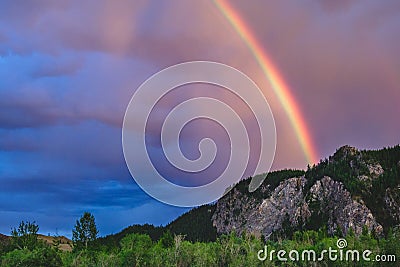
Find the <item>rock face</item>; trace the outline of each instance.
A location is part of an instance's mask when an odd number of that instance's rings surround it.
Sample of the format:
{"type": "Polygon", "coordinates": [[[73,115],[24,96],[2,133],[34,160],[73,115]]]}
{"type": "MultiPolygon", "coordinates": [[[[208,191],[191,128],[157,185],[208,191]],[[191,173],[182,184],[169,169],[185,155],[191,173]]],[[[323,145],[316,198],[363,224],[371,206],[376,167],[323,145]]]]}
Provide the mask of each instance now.
{"type": "Polygon", "coordinates": [[[258,204],[254,200],[247,203],[248,199],[241,199],[242,195],[240,195],[236,192],[230,196],[219,201],[215,212],[212,218],[214,226],[216,226],[219,233],[228,233],[235,230],[239,234],[244,231],[252,233],[256,235],[262,235],[267,239],[273,232],[282,230],[285,220],[289,222],[292,227],[296,227],[310,219],[314,213],[322,213],[328,218],[327,225],[328,232],[333,233],[338,227],[346,234],[352,228],[356,235],[361,234],[364,227],[379,234],[383,231],[382,227],[375,219],[372,213],[365,205],[352,200],[350,193],[344,187],[342,183],[334,181],[329,177],[325,177],[315,183],[305,195],[304,189],[306,182],[305,177],[294,177],[281,182],[279,186],[272,192],[270,196],[258,204]],[[318,209],[312,208],[317,206],[318,209]]]}
{"type": "Polygon", "coordinates": [[[258,206],[255,199],[250,197],[246,194],[241,193],[240,191],[234,188],[223,198],[224,201],[219,200],[216,205],[216,210],[212,217],[213,224],[216,228],[218,233],[228,233],[234,231],[240,233],[244,230],[243,226],[245,225],[249,218],[250,213],[258,206]]]}
{"type": "Polygon", "coordinates": [[[383,174],[384,172],[383,168],[382,167],[379,163],[377,163],[372,165],[368,165],[368,169],[370,174],[372,178],[376,178],[383,174]]]}
{"type": "Polygon", "coordinates": [[[382,167],[379,163],[374,163],[376,164],[369,164],[367,165],[368,171],[369,172],[368,175],[359,175],[358,178],[360,181],[364,182],[367,188],[370,189],[372,185],[372,182],[381,176],[384,172],[383,168],[382,167]]]}
{"type": "Polygon", "coordinates": [[[214,225],[219,233],[227,233],[234,231],[240,234],[244,231],[253,233],[257,236],[261,234],[267,236],[273,232],[281,228],[283,220],[288,216],[293,219],[293,223],[296,223],[297,214],[299,209],[298,204],[303,198],[302,188],[305,183],[305,179],[301,177],[299,178],[291,178],[281,183],[272,193],[269,198],[265,199],[261,202],[258,202],[254,199],[250,200],[246,195],[242,200],[243,195],[236,190],[233,193],[219,201],[218,201],[216,210],[212,218],[214,225]]]}
{"type": "Polygon", "coordinates": [[[301,204],[303,200],[303,188],[305,184],[305,177],[299,177],[297,178],[291,178],[281,183],[273,192],[270,197],[266,199],[255,209],[249,213],[249,219],[245,226],[248,232],[263,234],[265,237],[269,237],[273,232],[281,229],[284,221],[289,220],[292,225],[297,225],[300,217],[304,214],[308,217],[308,210],[303,212],[301,209],[301,204]]]}
{"type": "Polygon", "coordinates": [[[235,186],[232,190],[217,202],[215,211],[212,217],[212,222],[218,233],[228,233],[234,231],[238,233],[247,232],[268,238],[274,233],[279,233],[301,229],[318,229],[324,226],[330,234],[339,230],[345,234],[351,230],[358,236],[366,229],[379,235],[391,227],[400,226],[400,146],[374,151],[361,151],[349,146],[344,146],[336,151],[336,153],[297,177],[288,176],[268,179],[253,193],[244,190],[243,184],[235,186]]]}
{"type": "Polygon", "coordinates": [[[390,188],[386,189],[386,193],[384,198],[385,204],[386,207],[389,212],[390,215],[394,220],[397,224],[400,224],[400,186],[399,188],[391,189],[390,188]]]}
{"type": "Polygon", "coordinates": [[[311,188],[309,193],[310,199],[305,205],[313,205],[314,203],[318,203],[319,210],[310,211],[310,213],[315,212],[320,212],[327,214],[328,220],[327,228],[329,233],[332,233],[339,227],[345,234],[352,228],[357,235],[361,234],[364,227],[366,227],[370,231],[374,231],[379,234],[381,233],[383,229],[381,225],[377,223],[372,213],[365,205],[352,200],[350,193],[345,189],[342,183],[333,180],[329,177],[325,177],[316,182],[311,188]]]}

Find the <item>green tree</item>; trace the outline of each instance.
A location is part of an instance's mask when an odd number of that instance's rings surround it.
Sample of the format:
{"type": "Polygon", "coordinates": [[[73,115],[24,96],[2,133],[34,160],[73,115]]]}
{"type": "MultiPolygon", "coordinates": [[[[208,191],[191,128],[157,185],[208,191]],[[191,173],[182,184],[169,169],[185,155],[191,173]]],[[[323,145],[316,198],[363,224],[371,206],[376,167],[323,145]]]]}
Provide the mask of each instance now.
{"type": "Polygon", "coordinates": [[[165,248],[173,247],[174,245],[174,238],[170,231],[168,230],[165,232],[164,232],[159,241],[162,247],[165,248]]]}
{"type": "Polygon", "coordinates": [[[13,245],[17,247],[19,249],[27,249],[32,250],[36,247],[38,243],[38,239],[37,239],[39,227],[35,222],[23,221],[21,221],[18,227],[19,228],[14,228],[11,230],[11,234],[13,242],[13,245]]]}
{"type": "Polygon", "coordinates": [[[121,266],[142,266],[149,261],[149,252],[151,249],[153,244],[151,239],[148,235],[142,234],[137,234],[133,233],[135,234],[130,234],[123,238],[120,243],[121,245],[120,260],[121,258],[121,266]]]}
{"type": "Polygon", "coordinates": [[[74,245],[74,249],[79,249],[86,248],[87,250],[88,244],[88,243],[93,241],[96,240],[98,232],[96,225],[94,216],[90,213],[88,212],[84,212],[84,213],[80,219],[76,221],[75,227],[74,228],[72,232],[73,236],[72,238],[74,245]]]}
{"type": "Polygon", "coordinates": [[[34,249],[33,251],[27,249],[15,250],[8,253],[4,256],[1,262],[1,266],[22,266],[51,267],[55,267],[62,266],[62,262],[60,256],[56,252],[56,251],[48,246],[43,247],[34,249]]]}

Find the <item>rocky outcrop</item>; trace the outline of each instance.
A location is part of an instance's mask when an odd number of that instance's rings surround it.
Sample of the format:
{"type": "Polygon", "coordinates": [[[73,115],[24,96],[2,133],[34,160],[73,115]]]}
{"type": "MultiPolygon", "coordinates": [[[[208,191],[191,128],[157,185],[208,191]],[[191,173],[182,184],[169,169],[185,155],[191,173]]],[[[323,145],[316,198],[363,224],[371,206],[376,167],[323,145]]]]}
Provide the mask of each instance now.
{"type": "Polygon", "coordinates": [[[388,210],[390,215],[394,220],[397,224],[400,224],[400,186],[399,188],[391,189],[390,188],[386,189],[386,193],[384,199],[386,209],[388,210]]]}
{"type": "MultiPolygon", "coordinates": [[[[249,213],[249,219],[245,226],[246,231],[266,236],[264,237],[269,237],[273,232],[281,229],[284,220],[289,220],[292,225],[297,225],[300,217],[303,215],[300,204],[304,198],[303,193],[303,188],[306,181],[304,177],[300,177],[296,178],[291,178],[281,183],[273,192],[270,197],[266,199],[255,209],[249,213]]],[[[307,211],[305,211],[306,216],[308,216],[307,211]]]]}
{"type": "Polygon", "coordinates": [[[368,167],[369,173],[372,178],[375,179],[377,178],[384,173],[384,171],[382,167],[379,163],[375,163],[377,164],[369,164],[368,167]]]}
{"type": "MultiPolygon", "coordinates": [[[[337,161],[341,159],[354,158],[359,159],[361,155],[360,151],[356,148],[351,146],[345,145],[338,149],[334,155],[330,157],[329,158],[330,162],[337,161]]],[[[351,167],[354,163],[354,160],[349,162],[349,163],[351,167]]]]}
{"type": "Polygon", "coordinates": [[[310,198],[308,202],[306,202],[307,205],[316,206],[312,203],[318,203],[319,210],[310,211],[310,213],[315,212],[321,212],[327,215],[328,219],[328,225],[327,223],[328,232],[333,233],[339,227],[346,235],[350,228],[358,235],[361,234],[364,227],[379,234],[382,233],[383,227],[378,223],[377,223],[371,211],[363,204],[352,200],[350,193],[345,189],[342,183],[333,180],[329,177],[324,177],[313,185],[310,190],[310,198]]]}
{"type": "Polygon", "coordinates": [[[249,194],[244,194],[235,188],[233,188],[228,194],[223,197],[223,201],[219,200],[216,205],[216,210],[212,217],[213,226],[214,225],[219,233],[228,233],[234,231],[240,233],[246,228],[242,227],[247,223],[250,214],[257,206],[256,200],[248,195],[249,194]]]}
{"type": "Polygon", "coordinates": [[[219,233],[227,233],[234,231],[240,234],[244,231],[252,233],[256,235],[262,235],[267,238],[274,232],[282,230],[283,224],[287,219],[291,226],[295,228],[312,217],[313,213],[323,213],[327,219],[327,225],[328,232],[332,233],[339,228],[346,234],[351,228],[358,236],[362,231],[365,226],[370,231],[374,231],[378,234],[382,233],[382,226],[377,222],[369,209],[363,204],[352,200],[350,193],[345,189],[342,183],[333,180],[329,177],[325,177],[320,180],[316,181],[306,194],[304,189],[306,182],[305,177],[295,177],[284,181],[271,193],[269,197],[258,203],[247,196],[234,189],[234,193],[218,201],[216,210],[212,218],[214,225],[219,233]],[[318,206],[317,210],[311,208],[318,206]]]}
{"type": "Polygon", "coordinates": [[[362,151],[350,146],[343,146],[333,155],[308,170],[305,176],[297,177],[280,177],[269,184],[267,179],[253,194],[245,191],[242,184],[239,191],[235,188],[217,202],[215,211],[212,217],[212,222],[218,233],[228,233],[232,231],[239,233],[248,232],[268,238],[275,232],[281,233],[298,229],[318,229],[325,225],[329,233],[333,233],[339,229],[345,234],[352,230],[356,235],[360,235],[365,229],[378,235],[383,234],[383,230],[400,225],[400,179],[397,175],[400,171],[400,146],[385,149],[378,151],[362,151]],[[392,187],[398,181],[397,186],[392,187]]]}
{"type": "Polygon", "coordinates": [[[358,178],[361,181],[365,184],[368,189],[370,189],[372,186],[372,181],[380,177],[384,172],[383,168],[382,167],[379,163],[374,163],[376,164],[369,164],[367,165],[368,171],[369,172],[368,175],[359,175],[358,178]]]}

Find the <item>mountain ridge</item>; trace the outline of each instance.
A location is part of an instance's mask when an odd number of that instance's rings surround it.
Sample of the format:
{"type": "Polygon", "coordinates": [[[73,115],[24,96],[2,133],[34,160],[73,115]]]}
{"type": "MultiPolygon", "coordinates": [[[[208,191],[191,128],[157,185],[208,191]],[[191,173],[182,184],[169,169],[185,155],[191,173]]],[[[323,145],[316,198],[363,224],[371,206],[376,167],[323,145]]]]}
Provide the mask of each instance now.
{"type": "Polygon", "coordinates": [[[248,232],[262,236],[267,239],[276,235],[287,237],[297,230],[316,230],[322,227],[326,227],[329,234],[337,232],[347,233],[352,230],[358,236],[364,229],[377,235],[383,235],[392,227],[398,226],[400,222],[400,191],[398,187],[400,183],[400,146],[378,150],[360,150],[350,146],[342,146],[333,155],[308,168],[304,175],[289,177],[282,180],[276,188],[271,188],[267,178],[257,191],[261,194],[262,202],[256,202],[257,198],[234,187],[231,191],[217,202],[217,207],[213,217],[213,224],[217,229],[218,234],[224,234],[234,231],[239,233],[248,232]]]}

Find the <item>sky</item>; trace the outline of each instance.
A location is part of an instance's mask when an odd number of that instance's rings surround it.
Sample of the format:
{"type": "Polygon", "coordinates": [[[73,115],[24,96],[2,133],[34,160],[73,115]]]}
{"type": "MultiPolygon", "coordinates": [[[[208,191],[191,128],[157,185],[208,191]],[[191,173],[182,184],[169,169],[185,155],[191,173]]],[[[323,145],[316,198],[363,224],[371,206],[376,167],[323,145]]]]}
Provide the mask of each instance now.
{"type": "MultiPolygon", "coordinates": [[[[189,209],[171,206],[157,201],[142,191],[132,178],[124,160],[121,137],[125,111],[132,96],[139,86],[153,74],[169,66],[188,61],[205,60],[220,62],[237,68],[255,81],[268,101],[275,119],[277,138],[276,152],[272,169],[293,168],[305,168],[308,163],[287,115],[252,53],[237,32],[212,1],[4,1],[0,3],[0,232],[6,234],[22,220],[36,221],[40,227],[40,233],[70,235],[76,219],[86,210],[94,214],[101,235],[115,233],[127,226],[138,223],[164,225],[189,209]]],[[[400,125],[398,117],[400,113],[400,3],[394,0],[380,1],[283,1],[230,1],[231,5],[253,33],[263,50],[268,54],[285,81],[303,116],[319,159],[326,157],[346,143],[363,149],[375,149],[400,143],[400,125]]],[[[226,138],[226,133],[216,125],[207,121],[200,121],[198,125],[184,130],[182,148],[189,158],[196,158],[198,141],[212,132],[217,140],[226,138]]],[[[199,94],[217,92],[215,88],[197,86],[190,93],[172,94],[160,106],[160,113],[153,116],[159,120],[180,100],[199,94]]],[[[226,144],[221,144],[216,164],[202,180],[208,182],[208,174],[220,173],[229,152],[226,144]]],[[[150,143],[150,151],[154,160],[166,168],[164,158],[160,155],[160,144],[156,141],[150,143]]],[[[235,105],[234,99],[219,91],[218,96],[235,105]]],[[[148,137],[157,137],[157,127],[151,127],[148,137]]],[[[171,175],[175,182],[182,182],[179,175],[171,175]]]]}

